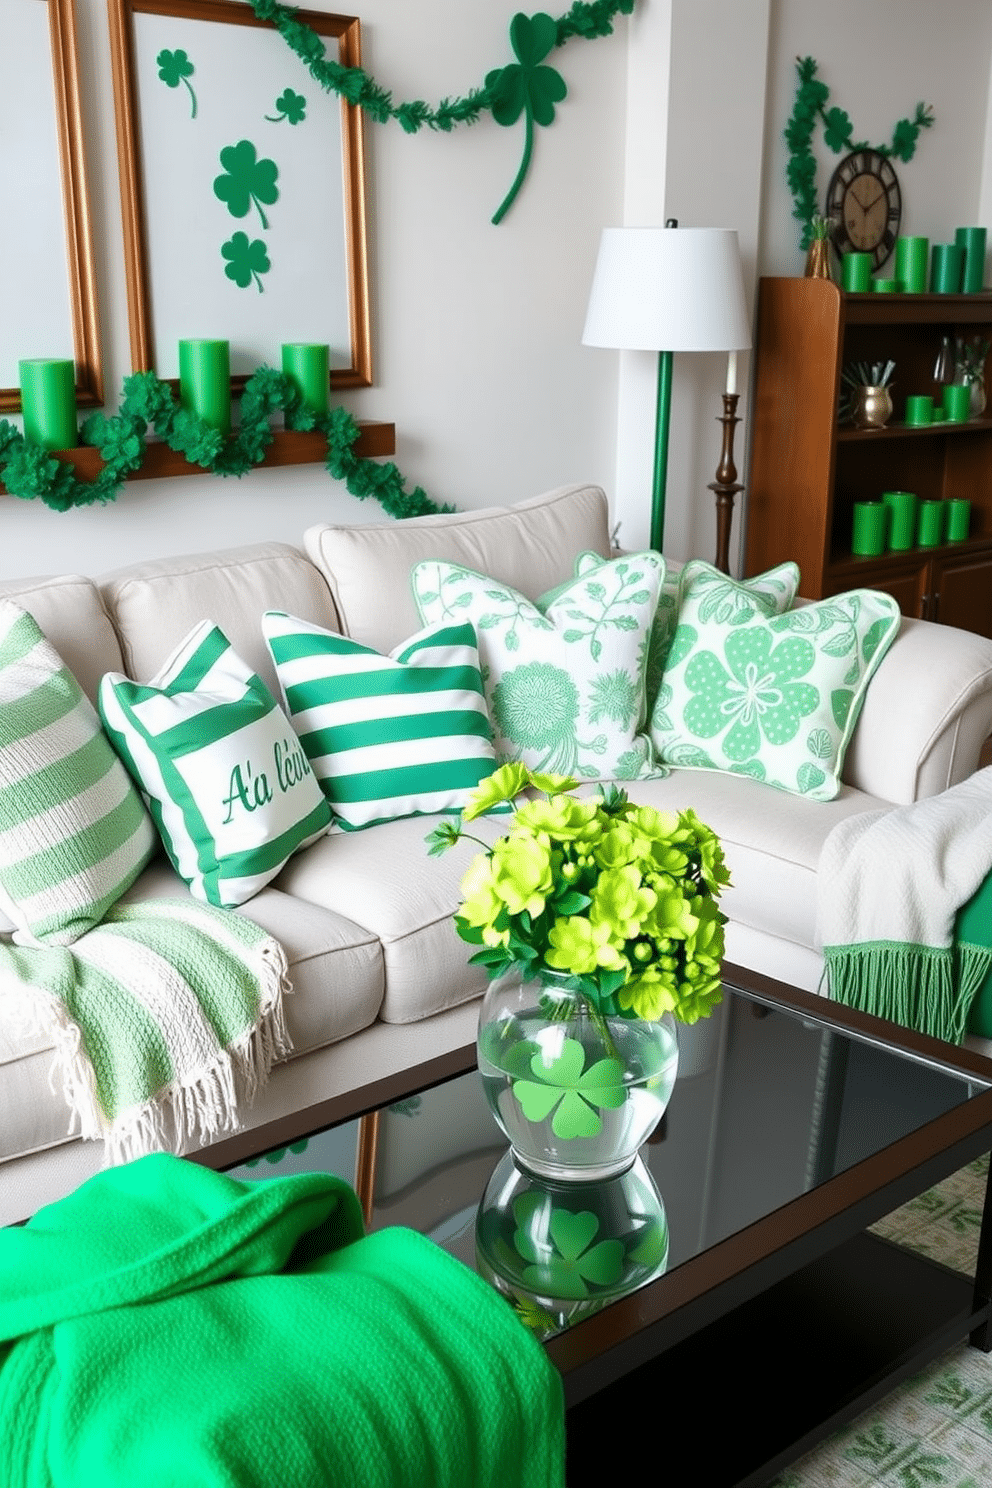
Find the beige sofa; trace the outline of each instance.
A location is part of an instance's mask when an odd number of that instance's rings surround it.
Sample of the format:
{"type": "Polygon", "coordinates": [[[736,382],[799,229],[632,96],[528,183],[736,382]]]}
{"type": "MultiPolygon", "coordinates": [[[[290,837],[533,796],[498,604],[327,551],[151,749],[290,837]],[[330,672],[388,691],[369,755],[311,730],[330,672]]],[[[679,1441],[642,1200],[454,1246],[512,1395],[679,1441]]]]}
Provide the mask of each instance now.
{"type": "MultiPolygon", "coordinates": [[[[414,1089],[443,1066],[469,1062],[483,978],[451,926],[461,877],[476,848],[466,843],[440,858],[427,856],[424,840],[433,820],[416,816],[353,833],[328,835],[295,857],[272,883],[242,909],[278,937],[287,951],[294,991],[287,1004],[294,1056],[277,1066],[239,1134],[212,1148],[210,1160],[229,1164],[414,1089]]],[[[513,507],[366,525],[310,528],[299,549],[277,542],[138,564],[95,580],[74,575],[5,582],[0,589],[32,613],[92,698],[108,669],[147,680],[194,624],[209,616],[223,627],[236,649],[276,689],[276,682],[258,622],[263,610],[277,607],[386,651],[420,628],[408,575],[417,560],[441,557],[496,576],[535,598],[570,577],[579,551],[610,552],[606,495],[596,486],[569,486],[513,507]]],[[[992,725],[992,641],[951,628],[906,620],[873,680],[846,760],[842,793],[828,804],[788,795],[739,775],[683,770],[630,787],[635,798],[660,806],[690,806],[722,836],[734,883],[726,895],[728,960],[815,992],[822,968],[814,937],[818,853],[831,826],[849,814],[935,794],[974,772],[992,725]]],[[[17,1029],[4,1018],[0,988],[0,1223],[15,1221],[73,1188],[102,1165],[101,1145],[71,1137],[66,1102],[50,1082],[52,1054],[44,1039],[17,1029]]],[[[185,891],[163,857],[147,869],[130,893],[141,896],[185,891]]],[[[479,823],[495,837],[500,827],[479,823]]]]}

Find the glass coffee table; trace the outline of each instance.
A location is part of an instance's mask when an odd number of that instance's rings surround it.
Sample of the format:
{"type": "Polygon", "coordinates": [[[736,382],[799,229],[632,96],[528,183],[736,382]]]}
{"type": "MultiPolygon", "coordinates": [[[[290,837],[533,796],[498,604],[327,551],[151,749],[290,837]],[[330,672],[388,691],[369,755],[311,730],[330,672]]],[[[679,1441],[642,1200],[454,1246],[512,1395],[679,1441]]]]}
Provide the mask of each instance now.
{"type": "MultiPolygon", "coordinates": [[[[486,1104],[471,1047],[448,1057],[419,1090],[413,1075],[402,1097],[363,1116],[359,1129],[356,1181],[371,1228],[401,1223],[419,1229],[488,1276],[541,1338],[563,1377],[568,1408],[568,1483],[603,1482],[603,1446],[628,1476],[671,1469],[686,1451],[706,1486],[759,1485],[957,1342],[992,1349],[992,1212],[986,1191],[976,1275],[968,1276],[884,1239],[868,1227],[992,1148],[992,1062],[728,966],[723,1005],[709,1022],[681,1032],[680,1072],[668,1111],[628,1178],[603,1185],[549,1185],[517,1173],[486,1104]]],[[[296,1166],[323,1167],[322,1143],[341,1139],[341,1127],[311,1140],[296,1166]]]]}

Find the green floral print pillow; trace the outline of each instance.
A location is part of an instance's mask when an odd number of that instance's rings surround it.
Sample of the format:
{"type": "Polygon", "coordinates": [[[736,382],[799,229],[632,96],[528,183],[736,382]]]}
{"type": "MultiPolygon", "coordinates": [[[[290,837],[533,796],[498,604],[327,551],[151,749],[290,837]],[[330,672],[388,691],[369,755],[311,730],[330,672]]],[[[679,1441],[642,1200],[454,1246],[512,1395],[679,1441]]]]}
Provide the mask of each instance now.
{"type": "Polygon", "coordinates": [[[666,773],[655,768],[644,726],[646,716],[644,682],[651,630],[665,573],[664,561],[656,552],[643,552],[606,562],[557,590],[545,613],[524,595],[489,577],[449,562],[424,561],[412,569],[413,592],[424,624],[469,620],[474,623],[498,763],[520,761],[533,769],[590,779],[631,779],[666,773]]]}
{"type": "Polygon", "coordinates": [[[838,794],[843,759],[871,677],[899,629],[900,611],[890,595],[861,589],[769,617],[756,597],[706,565],[687,565],[677,626],[650,725],[650,736],[659,759],[670,765],[734,771],[815,800],[831,800],[838,794]]]}
{"type": "MultiPolygon", "coordinates": [[[[780,613],[791,606],[798,590],[800,571],[794,562],[786,562],[765,573],[746,580],[733,581],[718,570],[699,560],[694,560],[679,571],[667,573],[663,583],[650,639],[646,669],[646,706],[648,719],[652,715],[658,697],[671,644],[677,627],[681,595],[688,574],[695,578],[705,573],[712,575],[711,603],[715,611],[723,612],[733,608],[735,601],[731,591],[743,590],[746,595],[752,596],[768,615],[780,613]]],[[[579,555],[575,564],[575,576],[587,575],[606,561],[598,553],[587,551],[579,555]]],[[[562,585],[538,599],[537,604],[543,613],[566,586],[562,585]]]]}

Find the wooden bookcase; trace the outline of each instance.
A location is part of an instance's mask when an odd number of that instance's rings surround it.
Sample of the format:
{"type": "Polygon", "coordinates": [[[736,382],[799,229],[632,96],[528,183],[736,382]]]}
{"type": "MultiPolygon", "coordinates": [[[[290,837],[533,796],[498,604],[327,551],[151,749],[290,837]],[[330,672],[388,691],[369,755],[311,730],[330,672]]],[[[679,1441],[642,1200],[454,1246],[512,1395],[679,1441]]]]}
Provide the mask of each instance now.
{"type": "Polygon", "coordinates": [[[860,586],[891,592],[904,612],[992,636],[992,411],[965,423],[907,427],[903,421],[907,394],[936,391],[932,376],[943,334],[992,334],[992,292],[969,295],[846,294],[828,279],[762,278],[759,293],[752,447],[747,512],[746,573],[751,576],[787,559],[796,560],[801,570],[800,594],[815,599],[860,586]],[[971,530],[965,541],[869,558],[851,554],[853,504],[895,489],[913,490],[923,499],[966,497],[972,501],[971,530]],[[885,429],[863,431],[838,421],[842,368],[851,361],[891,360],[896,363],[892,386],[893,414],[885,429]]]}

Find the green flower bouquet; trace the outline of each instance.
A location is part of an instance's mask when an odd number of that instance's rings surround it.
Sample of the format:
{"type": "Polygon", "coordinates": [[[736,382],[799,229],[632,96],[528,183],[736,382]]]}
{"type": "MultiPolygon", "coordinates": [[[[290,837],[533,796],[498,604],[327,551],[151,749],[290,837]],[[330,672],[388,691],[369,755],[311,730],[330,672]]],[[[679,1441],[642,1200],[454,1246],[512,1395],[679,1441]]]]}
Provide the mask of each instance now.
{"type": "Polygon", "coordinates": [[[516,807],[509,832],[475,858],[461,882],[465,898],[454,924],[463,940],[480,948],[469,960],[484,965],[491,979],[517,967],[525,980],[556,972],[601,1016],[656,1019],[668,1011],[687,1025],[708,1014],[720,999],[725,916],[717,907],[718,896],[730,880],[718,836],[689,809],[675,813],[632,804],[623,790],[607,786],[597,798],[577,798],[570,794],[580,783],[571,778],[534,773],[520,763],[503,766],[478,787],[458,821],[440,825],[428,838],[431,852],[442,852],[466,835],[463,825],[531,789],[545,793],[516,807]]]}
{"type": "Polygon", "coordinates": [[[597,797],[575,798],[576,780],[508,763],[477,788],[459,819],[441,824],[427,838],[432,852],[442,852],[466,835],[464,823],[512,802],[523,792],[539,792],[515,807],[507,833],[477,855],[461,881],[465,898],[454,920],[459,936],[477,948],[469,961],[483,965],[492,981],[479,1011],[478,1062],[486,1097],[521,1166],[544,1179],[600,1181],[625,1172],[664,1112],[676,1081],[679,1054],[675,1022],[694,1023],[720,1002],[724,915],[715,902],[729,878],[719,840],[691,811],[665,812],[631,803],[623,790],[607,786],[597,797]]]}

